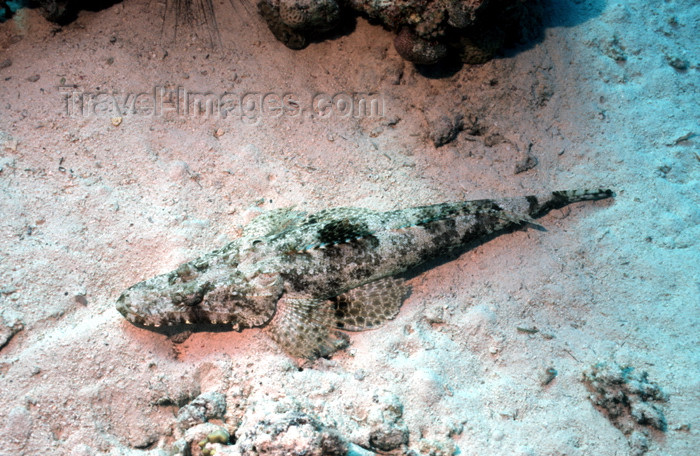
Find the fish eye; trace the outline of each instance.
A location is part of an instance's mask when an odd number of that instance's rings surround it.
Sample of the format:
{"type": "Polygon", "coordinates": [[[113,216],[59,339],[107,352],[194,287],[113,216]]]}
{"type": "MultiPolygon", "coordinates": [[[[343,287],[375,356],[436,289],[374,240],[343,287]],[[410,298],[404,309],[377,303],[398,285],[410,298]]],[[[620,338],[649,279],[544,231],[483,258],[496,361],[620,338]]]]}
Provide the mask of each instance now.
{"type": "Polygon", "coordinates": [[[258,245],[263,243],[264,242],[260,239],[256,239],[252,241],[252,246],[258,246],[258,245]]]}

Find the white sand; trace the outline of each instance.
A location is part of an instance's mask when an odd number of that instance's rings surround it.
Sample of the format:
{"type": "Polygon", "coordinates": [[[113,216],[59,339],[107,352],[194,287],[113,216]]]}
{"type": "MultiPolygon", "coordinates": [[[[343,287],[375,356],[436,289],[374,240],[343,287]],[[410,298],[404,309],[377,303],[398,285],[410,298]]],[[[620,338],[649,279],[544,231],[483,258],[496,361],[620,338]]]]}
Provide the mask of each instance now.
{"type": "Polygon", "coordinates": [[[99,13],[82,12],[76,22],[60,30],[29,9],[0,26],[0,59],[13,63],[0,71],[0,305],[5,330],[19,320],[24,326],[0,352],[0,455],[59,455],[128,454],[131,448],[166,449],[172,444],[177,406],[155,404],[164,397],[183,404],[201,392],[217,390],[229,394],[229,428],[248,403],[263,398],[293,401],[358,445],[366,441],[374,395],[400,400],[412,450],[454,445],[465,455],[628,455],[628,439],[588,401],[581,373],[597,361],[613,361],[643,370],[671,396],[664,406],[669,431],[651,433],[650,455],[690,455],[700,446],[699,355],[700,181],[698,75],[700,5],[694,0],[557,2],[549,7],[542,42],[508,56],[437,80],[423,77],[393,51],[391,34],[359,19],[355,33],[293,52],[274,39],[252,7],[216,4],[222,45],[212,50],[204,27],[161,31],[160,3],[129,0],[99,13]],[[617,192],[616,200],[571,206],[541,219],[548,231],[524,230],[500,237],[412,280],[413,291],[397,319],[378,330],[353,334],[351,348],[300,372],[260,331],[196,334],[177,347],[165,337],[130,325],[115,311],[114,302],[124,288],[222,245],[258,212],[294,204],[306,211],[345,205],[389,209],[452,200],[527,194],[550,189],[609,186],[617,192]],[[235,116],[125,114],[117,127],[114,113],[67,114],[59,85],[76,86],[76,92],[134,94],[164,87],[196,91],[293,94],[306,110],[314,93],[378,93],[384,98],[384,118],[262,116],[254,122],[235,116]],[[483,135],[460,134],[454,142],[436,150],[428,138],[431,124],[442,115],[476,116],[483,135]],[[538,165],[525,173],[513,174],[531,144],[538,165]],[[676,57],[689,62],[689,69],[678,72],[667,61],[676,57]],[[547,387],[540,383],[548,366],[559,374],[547,387]],[[483,140],[496,134],[507,140],[488,148],[483,140]],[[231,411],[240,390],[242,410],[231,411]],[[535,335],[517,331],[517,327],[540,329],[535,335]],[[622,51],[626,62],[613,60],[622,51]]]}

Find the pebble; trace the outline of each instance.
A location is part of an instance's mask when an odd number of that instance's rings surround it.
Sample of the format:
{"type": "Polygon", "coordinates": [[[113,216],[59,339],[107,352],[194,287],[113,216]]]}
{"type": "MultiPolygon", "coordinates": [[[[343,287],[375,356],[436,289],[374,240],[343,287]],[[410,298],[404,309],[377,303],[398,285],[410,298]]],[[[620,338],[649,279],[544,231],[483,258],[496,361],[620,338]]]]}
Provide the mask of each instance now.
{"type": "Polygon", "coordinates": [[[440,147],[449,143],[452,142],[463,128],[463,116],[459,115],[451,117],[443,115],[430,123],[430,131],[429,136],[435,147],[440,147]]]}
{"type": "Polygon", "coordinates": [[[190,177],[191,173],[188,165],[183,161],[173,161],[168,168],[168,174],[169,178],[173,181],[181,181],[185,179],[190,177]]]}
{"type": "Polygon", "coordinates": [[[682,71],[686,71],[689,67],[689,62],[686,60],[676,56],[672,57],[668,57],[667,60],[670,66],[677,70],[682,71]]]}

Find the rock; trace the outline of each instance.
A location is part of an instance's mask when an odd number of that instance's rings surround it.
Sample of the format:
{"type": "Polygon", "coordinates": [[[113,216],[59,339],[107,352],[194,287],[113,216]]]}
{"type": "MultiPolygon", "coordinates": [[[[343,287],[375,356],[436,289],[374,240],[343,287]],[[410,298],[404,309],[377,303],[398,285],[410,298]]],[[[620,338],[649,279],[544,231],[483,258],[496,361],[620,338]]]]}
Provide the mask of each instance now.
{"type": "Polygon", "coordinates": [[[94,456],[96,453],[94,449],[87,445],[83,444],[78,444],[71,450],[70,455],[71,456],[94,456]]]}
{"type": "Polygon", "coordinates": [[[23,451],[32,433],[33,427],[33,420],[31,414],[26,408],[17,406],[11,409],[4,423],[0,425],[0,440],[2,443],[2,450],[8,452],[5,454],[23,454],[23,451]]]}
{"type": "Polygon", "coordinates": [[[650,441],[647,435],[643,432],[638,431],[634,431],[630,437],[629,436],[630,454],[632,456],[641,456],[645,454],[649,449],[650,445],[650,441]]]}
{"type": "MultiPolygon", "coordinates": [[[[10,169],[15,167],[15,163],[16,163],[15,159],[10,157],[0,157],[0,173],[1,173],[7,169],[10,169]]],[[[4,294],[3,290],[0,290],[0,294],[4,294]]]]}
{"type": "Polygon", "coordinates": [[[368,421],[370,428],[367,442],[360,442],[369,446],[373,449],[384,451],[391,451],[400,447],[408,443],[409,439],[409,432],[407,427],[403,422],[403,405],[397,396],[391,393],[386,392],[374,397],[378,407],[369,410],[368,421]]]}
{"type": "Polygon", "coordinates": [[[679,71],[684,71],[688,69],[690,65],[688,61],[680,57],[676,56],[667,56],[667,61],[670,66],[679,71]]]}
{"type": "Polygon", "coordinates": [[[386,424],[382,424],[371,431],[370,438],[370,445],[375,449],[382,451],[391,451],[396,449],[403,445],[408,443],[408,430],[386,424]]]}
{"type": "Polygon", "coordinates": [[[177,160],[168,164],[168,176],[170,180],[176,183],[181,182],[189,178],[192,173],[190,169],[188,164],[183,161],[177,160]]]}
{"type": "Polygon", "coordinates": [[[541,386],[547,386],[556,378],[558,374],[557,370],[553,367],[547,367],[544,371],[540,373],[539,377],[541,386]]]}
{"type": "Polygon", "coordinates": [[[208,392],[200,395],[179,410],[177,419],[178,427],[183,430],[188,429],[198,424],[204,423],[212,419],[222,419],[226,411],[226,398],[222,393],[216,392],[208,392]]]}
{"type": "Polygon", "coordinates": [[[667,426],[664,415],[660,408],[656,405],[645,401],[636,401],[630,404],[630,414],[635,421],[640,424],[653,427],[660,430],[665,430],[667,426]]]}
{"type": "Polygon", "coordinates": [[[256,456],[260,454],[271,456],[284,456],[298,454],[313,456],[342,456],[348,453],[348,444],[337,431],[326,427],[310,415],[299,411],[289,411],[281,413],[274,413],[253,421],[243,422],[237,433],[238,439],[236,443],[242,456],[256,456]]]}
{"type": "Polygon", "coordinates": [[[458,449],[455,443],[449,440],[442,441],[427,439],[420,439],[417,446],[418,450],[422,456],[452,456],[458,453],[458,449]]]}
{"type": "Polygon", "coordinates": [[[193,331],[188,330],[184,330],[168,336],[169,340],[173,342],[175,344],[181,344],[185,342],[193,333],[193,331]]]}
{"type": "Polygon", "coordinates": [[[67,0],[38,0],[38,4],[40,5],[42,14],[48,20],[53,22],[64,23],[74,17],[75,13],[74,8],[75,1],[67,0]]]}
{"type": "Polygon", "coordinates": [[[227,389],[227,409],[224,416],[224,420],[231,432],[235,432],[242,421],[245,413],[248,399],[250,395],[250,387],[234,386],[227,389]]]}
{"type": "Polygon", "coordinates": [[[463,63],[475,65],[485,63],[489,61],[503,44],[503,40],[497,33],[492,33],[488,35],[464,36],[460,38],[458,47],[459,51],[460,59],[463,63]]]}
{"type": "Polygon", "coordinates": [[[601,43],[601,50],[605,55],[619,63],[624,62],[627,60],[626,48],[620,41],[619,37],[615,34],[613,37],[601,43]]]}
{"type": "Polygon", "coordinates": [[[514,169],[514,174],[519,174],[527,171],[534,168],[538,164],[538,160],[535,156],[528,152],[515,164],[514,169]]]}
{"type": "Polygon", "coordinates": [[[383,80],[392,85],[399,85],[404,75],[404,61],[400,59],[395,59],[388,63],[382,76],[382,80],[383,80]]]}

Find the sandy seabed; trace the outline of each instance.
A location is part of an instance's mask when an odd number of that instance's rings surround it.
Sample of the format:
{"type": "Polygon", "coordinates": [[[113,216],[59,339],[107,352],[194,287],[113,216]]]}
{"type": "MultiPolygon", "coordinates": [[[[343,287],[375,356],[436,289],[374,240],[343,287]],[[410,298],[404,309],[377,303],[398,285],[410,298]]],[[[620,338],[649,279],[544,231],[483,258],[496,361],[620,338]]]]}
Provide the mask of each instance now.
{"type": "Polygon", "coordinates": [[[698,347],[700,312],[700,112],[698,108],[700,5],[695,1],[545,1],[541,38],[483,65],[462,67],[441,78],[426,76],[395,54],[390,33],[359,18],[352,33],[293,52],[277,42],[251,6],[217,3],[218,36],[206,27],[162,27],[164,2],[128,0],[100,12],[82,12],[76,21],[60,29],[33,10],[22,10],[0,28],[0,342],[0,455],[166,455],[180,436],[178,409],[202,393],[222,392],[228,409],[212,421],[232,432],[266,411],[305,413],[345,438],[356,454],[372,454],[387,429],[407,438],[392,454],[475,455],[694,455],[700,445],[700,351],[698,347]],[[397,318],[378,330],[352,334],[350,348],[300,369],[260,331],[195,333],[182,344],[127,323],[113,306],[122,290],[239,237],[242,227],[259,213],[290,205],[310,212],[339,205],[386,210],[445,201],[531,194],[550,189],[614,188],[615,200],[576,204],[540,219],[546,231],[524,229],[499,237],[412,279],[413,291],[397,318]],[[640,424],[637,433],[625,435],[591,400],[582,373],[600,362],[633,367],[662,388],[669,400],[658,404],[668,424],[665,433],[640,424]],[[466,124],[454,141],[436,149],[433,138],[458,117],[466,124]],[[186,110],[185,95],[223,102],[221,110],[186,110]]]}

